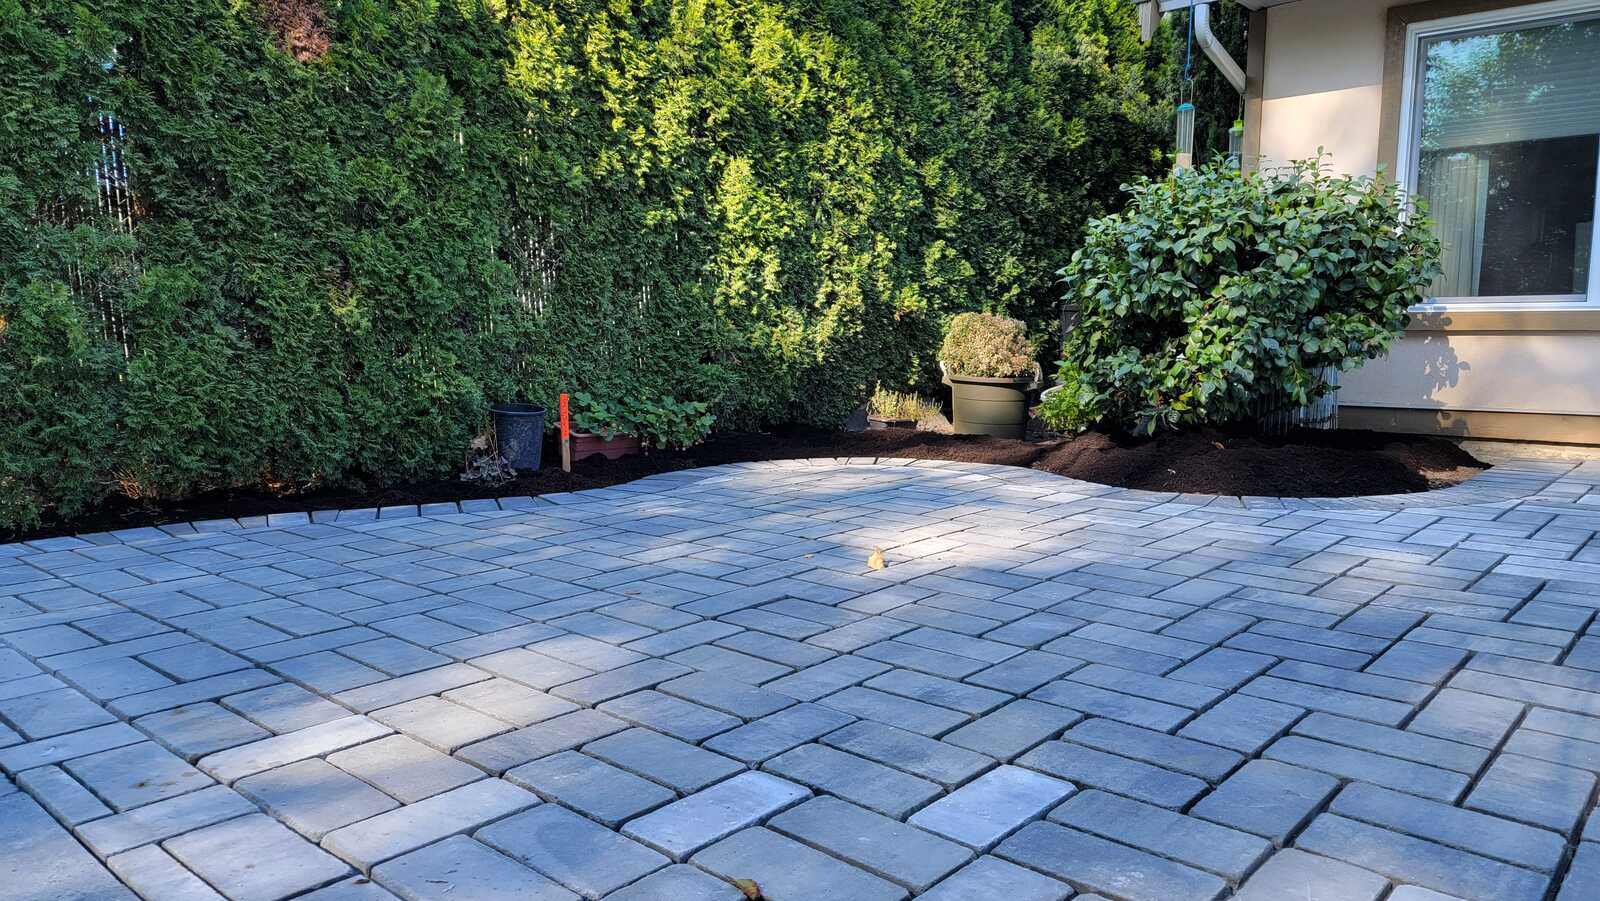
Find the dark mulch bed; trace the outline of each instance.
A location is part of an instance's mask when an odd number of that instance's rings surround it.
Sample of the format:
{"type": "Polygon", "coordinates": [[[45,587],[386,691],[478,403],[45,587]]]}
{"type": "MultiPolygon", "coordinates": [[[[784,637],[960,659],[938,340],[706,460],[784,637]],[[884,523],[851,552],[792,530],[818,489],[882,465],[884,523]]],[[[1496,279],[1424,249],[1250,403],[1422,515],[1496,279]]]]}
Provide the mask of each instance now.
{"type": "Polygon", "coordinates": [[[901,430],[854,433],[791,430],[774,433],[722,434],[695,448],[608,461],[598,456],[576,463],[571,474],[550,465],[560,457],[548,446],[545,452],[546,468],[498,486],[481,486],[450,479],[366,489],[327,489],[277,494],[254,490],[219,491],[155,505],[115,499],[88,515],[48,523],[27,533],[0,533],[0,542],[147,525],[309,510],[358,508],[571,491],[609,486],[662,472],[743,461],[836,456],[877,456],[993,463],[1028,467],[1104,484],[1153,490],[1232,495],[1330,497],[1417,492],[1458,483],[1488,467],[1447,440],[1357,431],[1300,431],[1278,440],[1212,430],[1139,439],[1091,433],[1069,440],[1035,442],[901,430]]]}

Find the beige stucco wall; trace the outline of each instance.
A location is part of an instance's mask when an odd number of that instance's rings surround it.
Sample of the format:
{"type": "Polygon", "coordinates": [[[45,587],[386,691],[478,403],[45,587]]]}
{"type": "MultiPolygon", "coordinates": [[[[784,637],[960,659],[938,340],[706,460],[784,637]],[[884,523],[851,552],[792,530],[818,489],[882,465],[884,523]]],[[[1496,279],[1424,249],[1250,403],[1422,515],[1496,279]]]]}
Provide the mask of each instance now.
{"type": "Polygon", "coordinates": [[[1386,11],[1394,0],[1304,0],[1268,9],[1263,89],[1261,138],[1263,166],[1316,156],[1319,146],[1332,154],[1331,163],[1341,171],[1373,175],[1377,165],[1379,117],[1382,95],[1386,11]]]}
{"type": "MultiPolygon", "coordinates": [[[[1314,155],[1320,145],[1332,153],[1331,164],[1340,171],[1372,175],[1383,155],[1379,139],[1388,8],[1404,4],[1399,0],[1300,0],[1268,10],[1262,83],[1261,154],[1264,166],[1314,155]]],[[[1342,405],[1499,412],[1600,415],[1600,331],[1527,331],[1525,326],[1514,330],[1453,330],[1410,333],[1385,357],[1346,377],[1340,396],[1342,405]]]]}

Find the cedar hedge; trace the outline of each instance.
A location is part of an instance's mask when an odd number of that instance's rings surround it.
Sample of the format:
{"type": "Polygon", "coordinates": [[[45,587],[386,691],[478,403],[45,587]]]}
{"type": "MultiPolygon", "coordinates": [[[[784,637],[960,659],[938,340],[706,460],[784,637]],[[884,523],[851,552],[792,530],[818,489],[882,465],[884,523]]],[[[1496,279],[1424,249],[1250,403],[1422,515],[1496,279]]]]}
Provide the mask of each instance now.
{"type": "Polygon", "coordinates": [[[668,396],[712,403],[719,426],[838,422],[878,384],[932,385],[941,325],[958,311],[999,310],[1047,334],[1056,308],[1051,284],[1085,221],[1114,205],[1119,183],[1159,168],[1169,120],[1159,91],[1171,84],[1170,41],[1140,45],[1132,5],[1119,0],[451,0],[119,0],[0,0],[0,479],[0,528],[26,527],[47,511],[68,516],[114,493],[161,499],[227,486],[299,487],[434,477],[455,468],[493,400],[550,402],[563,389],[602,397],[668,396]],[[128,190],[105,201],[112,156],[126,162],[128,190]]]}

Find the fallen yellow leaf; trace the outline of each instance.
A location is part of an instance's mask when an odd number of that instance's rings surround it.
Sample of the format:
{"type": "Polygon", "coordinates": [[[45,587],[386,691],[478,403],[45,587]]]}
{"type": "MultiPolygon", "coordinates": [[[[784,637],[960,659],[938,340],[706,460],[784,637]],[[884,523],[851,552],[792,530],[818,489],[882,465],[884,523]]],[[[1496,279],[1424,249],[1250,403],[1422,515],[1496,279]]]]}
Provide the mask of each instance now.
{"type": "Polygon", "coordinates": [[[875,548],[867,560],[868,566],[874,570],[882,570],[886,568],[886,560],[883,552],[881,548],[875,548]]]}

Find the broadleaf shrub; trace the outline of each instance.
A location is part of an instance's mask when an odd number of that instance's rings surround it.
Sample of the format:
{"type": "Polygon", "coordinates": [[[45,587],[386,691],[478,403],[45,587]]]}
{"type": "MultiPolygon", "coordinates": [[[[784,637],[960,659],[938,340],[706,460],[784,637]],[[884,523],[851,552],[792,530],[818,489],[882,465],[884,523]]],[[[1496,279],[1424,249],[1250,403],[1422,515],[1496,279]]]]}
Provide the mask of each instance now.
{"type": "Polygon", "coordinates": [[[1328,174],[1321,158],[1297,162],[1280,171],[1245,176],[1221,163],[1131,184],[1131,200],[1122,212],[1089,222],[1081,248],[1062,272],[1067,303],[1078,305],[1081,317],[1065,356],[1079,374],[1086,410],[1120,425],[1147,429],[1245,421],[1263,398],[1303,404],[1333,389],[1321,375],[1325,368],[1348,370],[1383,354],[1404,331],[1407,307],[1419,299],[1439,272],[1439,246],[1422,211],[1416,210],[1390,181],[1328,174]]]}
{"type": "Polygon", "coordinates": [[[642,394],[710,405],[719,427],[841,423],[878,383],[931,388],[942,324],[957,312],[996,308],[1041,328],[1055,314],[1054,277],[1085,220],[1113,207],[1121,182],[1160,167],[1153,152],[1166,142],[1171,39],[1141,45],[1134,7],[1123,0],[737,0],[389,0],[0,0],[0,319],[12,323],[0,335],[0,531],[80,508],[112,492],[163,498],[240,485],[291,488],[435,478],[456,470],[494,401],[553,403],[563,390],[614,399],[642,394]],[[114,154],[128,163],[131,229],[96,211],[104,113],[126,130],[114,154]]]}
{"type": "Polygon", "coordinates": [[[1084,402],[1084,387],[1081,374],[1073,363],[1062,361],[1057,374],[1057,385],[1045,393],[1034,412],[1048,429],[1053,431],[1072,434],[1082,431],[1095,423],[1094,416],[1084,402]]]}

